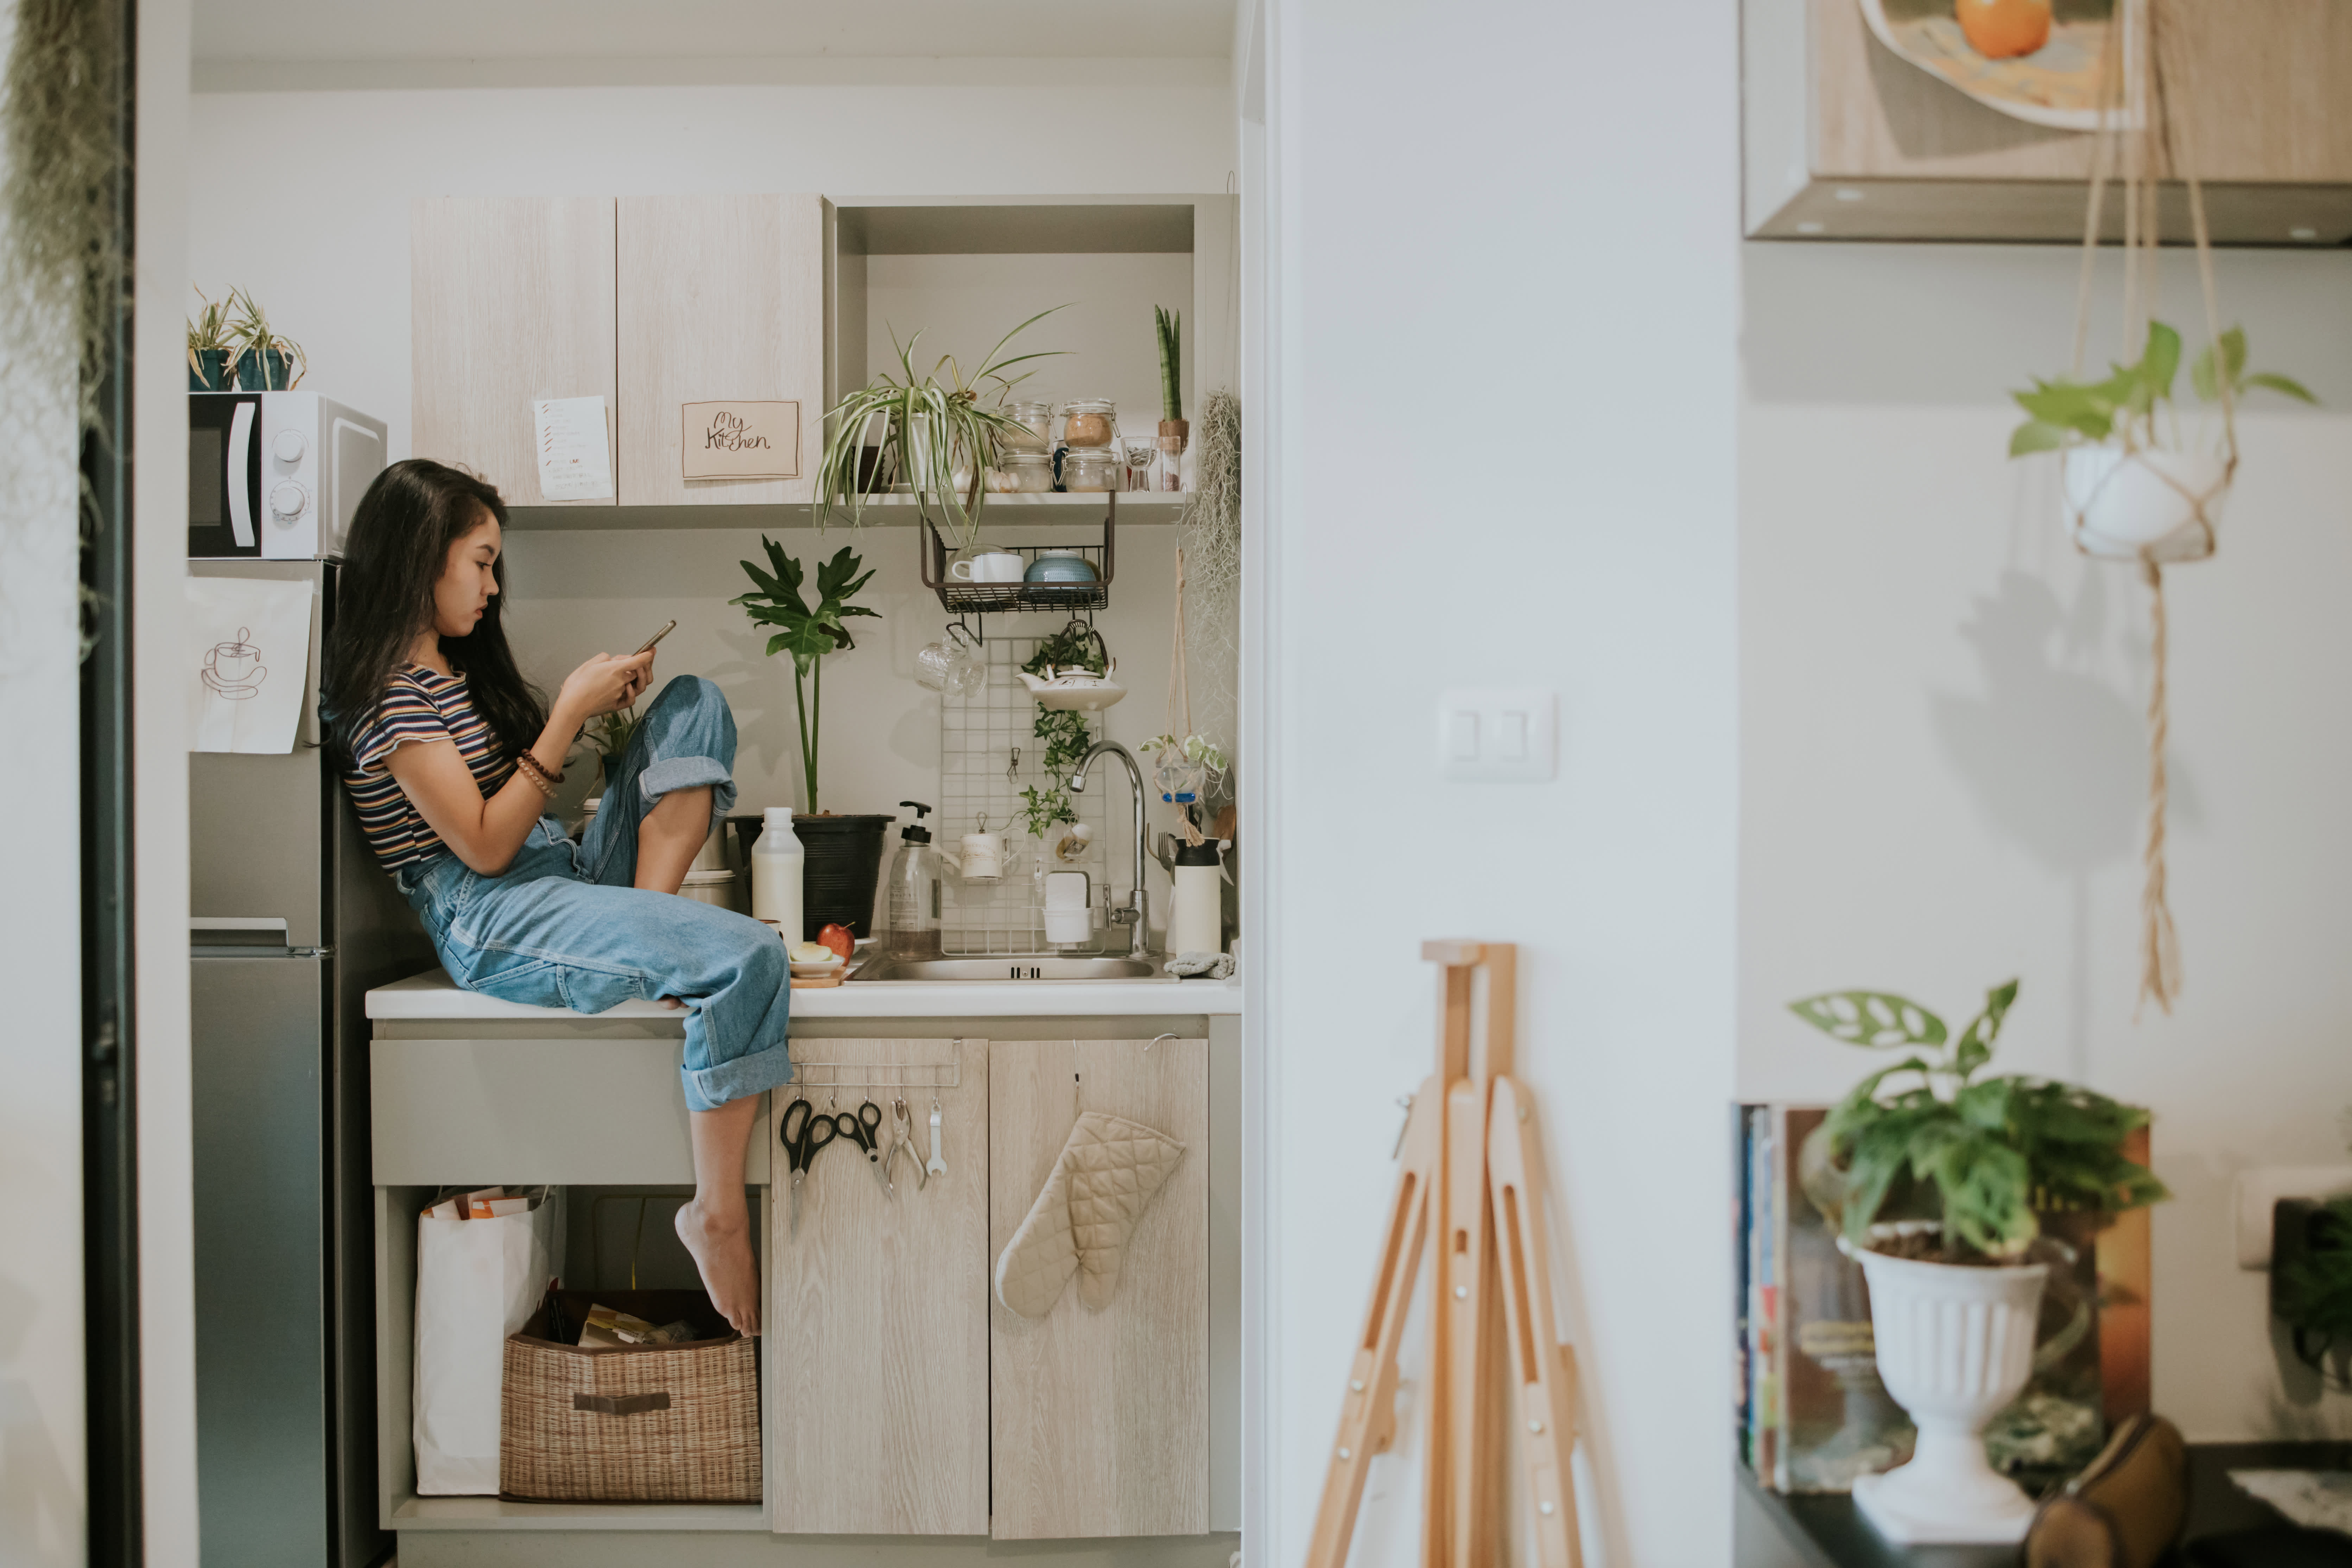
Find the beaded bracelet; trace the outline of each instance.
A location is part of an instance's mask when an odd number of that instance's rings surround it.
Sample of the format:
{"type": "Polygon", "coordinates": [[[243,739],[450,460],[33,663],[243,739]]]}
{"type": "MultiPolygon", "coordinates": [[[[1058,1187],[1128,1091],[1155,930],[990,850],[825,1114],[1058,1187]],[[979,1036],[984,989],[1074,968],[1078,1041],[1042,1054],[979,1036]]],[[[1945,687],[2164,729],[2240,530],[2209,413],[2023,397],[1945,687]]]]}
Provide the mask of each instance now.
{"type": "Polygon", "coordinates": [[[517,764],[526,777],[548,798],[553,798],[562,777],[561,773],[551,776],[530,752],[524,751],[517,753],[517,764]]]}

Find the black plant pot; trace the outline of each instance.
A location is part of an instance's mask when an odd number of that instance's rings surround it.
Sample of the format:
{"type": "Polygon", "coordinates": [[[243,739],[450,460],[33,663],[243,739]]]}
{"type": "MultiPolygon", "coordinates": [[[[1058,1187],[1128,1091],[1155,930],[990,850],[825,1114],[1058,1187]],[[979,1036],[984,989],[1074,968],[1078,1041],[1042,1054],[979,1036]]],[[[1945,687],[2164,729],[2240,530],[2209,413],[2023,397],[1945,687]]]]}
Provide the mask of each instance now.
{"type": "Polygon", "coordinates": [[[828,922],[845,925],[860,940],[869,937],[887,827],[896,817],[887,815],[794,815],[793,832],[804,847],[803,898],[803,931],[800,940],[813,940],[828,922]]]}

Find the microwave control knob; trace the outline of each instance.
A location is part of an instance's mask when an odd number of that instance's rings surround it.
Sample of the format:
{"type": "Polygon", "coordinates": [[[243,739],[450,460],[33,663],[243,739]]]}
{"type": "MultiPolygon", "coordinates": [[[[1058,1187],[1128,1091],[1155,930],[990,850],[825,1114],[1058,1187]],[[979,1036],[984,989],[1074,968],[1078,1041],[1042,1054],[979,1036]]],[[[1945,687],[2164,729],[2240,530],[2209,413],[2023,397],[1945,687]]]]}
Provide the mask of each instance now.
{"type": "Polygon", "coordinates": [[[299,518],[310,504],[310,496],[300,486],[290,481],[280,481],[270,491],[270,505],[274,517],[289,523],[299,518]]]}
{"type": "Polygon", "coordinates": [[[279,462],[290,465],[299,463],[304,456],[307,448],[302,434],[293,429],[284,429],[275,437],[272,447],[273,455],[279,462]]]}

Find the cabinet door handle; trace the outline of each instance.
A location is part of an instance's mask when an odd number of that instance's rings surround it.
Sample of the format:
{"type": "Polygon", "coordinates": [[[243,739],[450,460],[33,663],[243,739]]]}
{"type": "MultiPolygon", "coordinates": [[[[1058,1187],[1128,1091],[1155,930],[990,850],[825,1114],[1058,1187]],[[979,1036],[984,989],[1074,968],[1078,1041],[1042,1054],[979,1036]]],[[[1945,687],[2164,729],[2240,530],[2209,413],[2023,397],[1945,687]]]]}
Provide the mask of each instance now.
{"type": "Polygon", "coordinates": [[[572,1397],[572,1408],[576,1411],[589,1411],[615,1416],[670,1409],[671,1397],[666,1391],[646,1394],[622,1395],[596,1394],[575,1393],[572,1397]]]}

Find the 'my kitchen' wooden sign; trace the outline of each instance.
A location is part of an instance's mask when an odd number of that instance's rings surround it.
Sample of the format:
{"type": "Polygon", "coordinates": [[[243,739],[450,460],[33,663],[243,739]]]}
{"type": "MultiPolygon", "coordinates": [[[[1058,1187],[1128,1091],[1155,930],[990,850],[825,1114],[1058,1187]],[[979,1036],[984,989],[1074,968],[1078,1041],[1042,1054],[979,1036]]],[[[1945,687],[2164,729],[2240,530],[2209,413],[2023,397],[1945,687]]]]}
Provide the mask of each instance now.
{"type": "Polygon", "coordinates": [[[738,402],[725,401],[682,404],[681,476],[686,479],[775,479],[800,478],[801,404],[797,401],[738,402]]]}

